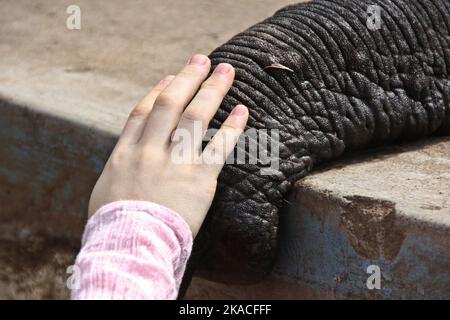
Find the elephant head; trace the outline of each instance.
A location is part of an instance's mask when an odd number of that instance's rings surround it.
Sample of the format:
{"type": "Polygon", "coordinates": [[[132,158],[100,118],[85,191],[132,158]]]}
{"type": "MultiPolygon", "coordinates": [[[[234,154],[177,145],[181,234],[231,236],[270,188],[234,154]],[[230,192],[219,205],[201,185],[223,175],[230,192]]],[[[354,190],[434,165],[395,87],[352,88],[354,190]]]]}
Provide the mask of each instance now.
{"type": "MultiPolygon", "coordinates": [[[[446,0],[317,0],[307,3],[292,5],[279,10],[271,17],[238,34],[210,54],[213,66],[226,61],[236,68],[236,79],[210,126],[214,128],[219,127],[236,104],[245,104],[250,110],[248,129],[278,131],[279,147],[276,159],[279,165],[277,170],[262,172],[271,165],[262,161],[226,164],[219,178],[217,192],[208,216],[196,241],[190,267],[197,265],[199,274],[212,280],[238,283],[257,281],[270,272],[274,259],[277,240],[278,213],[283,204],[283,200],[294,182],[303,177],[316,165],[336,158],[352,150],[399,141],[412,140],[432,134],[450,134],[450,2],[446,0]],[[370,21],[373,8],[378,15],[379,24],[370,21]]],[[[249,141],[237,148],[249,147],[249,141]]]]}

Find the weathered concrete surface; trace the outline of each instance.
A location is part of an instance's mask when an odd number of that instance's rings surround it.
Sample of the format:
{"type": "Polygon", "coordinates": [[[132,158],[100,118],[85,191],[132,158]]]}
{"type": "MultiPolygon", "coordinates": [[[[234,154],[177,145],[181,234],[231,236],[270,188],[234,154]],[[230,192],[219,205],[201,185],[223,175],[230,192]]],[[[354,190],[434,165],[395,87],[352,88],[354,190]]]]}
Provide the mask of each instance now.
{"type": "Polygon", "coordinates": [[[278,272],[286,276],[309,281],[315,289],[332,291],[337,297],[450,299],[450,139],[445,139],[396,148],[380,150],[377,154],[369,153],[338,168],[318,173],[299,182],[293,201],[296,205],[293,214],[286,216],[279,262],[278,272]],[[368,276],[365,271],[370,264],[380,266],[382,277],[380,290],[367,290],[365,283],[368,276]],[[290,255],[298,251],[300,255],[290,255]]]}
{"type": "MultiPolygon", "coordinates": [[[[233,0],[109,1],[107,5],[85,0],[76,2],[82,8],[82,30],[70,31],[65,28],[66,8],[72,1],[2,1],[0,30],[0,186],[0,298],[48,298],[67,297],[65,268],[72,263],[86,218],[87,199],[130,109],[162,75],[176,72],[192,52],[207,52],[244,28],[269,15],[278,8],[293,1],[249,0],[238,2],[233,0]]],[[[415,146],[408,153],[397,154],[405,148],[393,148],[391,153],[368,157],[369,163],[360,161],[311,176],[298,184],[282,217],[278,260],[272,276],[263,283],[249,287],[219,285],[196,279],[188,297],[291,298],[402,297],[425,298],[449,298],[449,171],[449,139],[415,146]],[[366,268],[370,264],[379,264],[383,277],[381,290],[368,291],[365,286],[366,268]]]]}
{"type": "Polygon", "coordinates": [[[208,53],[240,31],[265,18],[283,6],[298,1],[292,0],[196,0],[192,1],[176,0],[112,0],[105,3],[101,1],[39,0],[30,2],[25,0],[5,0],[1,2],[0,37],[0,95],[20,104],[30,106],[35,110],[56,114],[60,117],[113,133],[119,133],[128,113],[147,91],[165,75],[176,73],[192,54],[197,52],[208,53]],[[81,8],[81,30],[67,30],[66,25],[66,8],[74,3],[81,8]]]}

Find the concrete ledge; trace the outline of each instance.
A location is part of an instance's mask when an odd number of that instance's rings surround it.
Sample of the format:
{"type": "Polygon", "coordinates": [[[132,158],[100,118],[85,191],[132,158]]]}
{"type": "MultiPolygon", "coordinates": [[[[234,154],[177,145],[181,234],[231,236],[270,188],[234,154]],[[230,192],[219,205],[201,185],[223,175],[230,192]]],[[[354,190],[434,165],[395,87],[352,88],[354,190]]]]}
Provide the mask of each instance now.
{"type": "Polygon", "coordinates": [[[351,298],[405,298],[428,299],[450,298],[450,178],[450,140],[446,138],[395,148],[388,148],[375,154],[369,153],[343,166],[315,174],[299,182],[293,197],[296,205],[287,216],[282,226],[284,230],[280,244],[280,257],[276,273],[309,283],[315,289],[331,292],[338,297],[351,298]],[[366,286],[367,268],[370,264],[380,267],[382,277],[380,290],[368,290],[366,286]]]}

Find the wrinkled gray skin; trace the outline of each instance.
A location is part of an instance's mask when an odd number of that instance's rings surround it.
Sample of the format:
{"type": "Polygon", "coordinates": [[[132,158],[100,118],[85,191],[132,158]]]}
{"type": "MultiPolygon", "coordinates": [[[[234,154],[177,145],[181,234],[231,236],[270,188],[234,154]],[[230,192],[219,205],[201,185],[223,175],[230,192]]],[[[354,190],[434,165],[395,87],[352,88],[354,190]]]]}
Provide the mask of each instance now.
{"type": "Polygon", "coordinates": [[[236,81],[215,117],[211,127],[217,128],[236,104],[241,103],[250,108],[249,128],[280,130],[280,175],[260,175],[261,164],[226,165],[221,173],[215,200],[195,245],[184,283],[185,288],[196,265],[199,274],[213,280],[227,282],[255,282],[270,272],[274,259],[277,235],[278,215],[284,198],[294,182],[303,177],[316,165],[338,157],[347,151],[383,144],[416,139],[432,134],[448,134],[450,130],[450,0],[344,0],[320,1],[289,6],[278,11],[275,15],[239,34],[210,54],[213,65],[223,62],[231,63],[236,69],[236,81]],[[372,3],[381,7],[381,29],[372,31],[367,28],[367,9],[372,3]],[[265,68],[275,62],[290,69],[265,68]]]}

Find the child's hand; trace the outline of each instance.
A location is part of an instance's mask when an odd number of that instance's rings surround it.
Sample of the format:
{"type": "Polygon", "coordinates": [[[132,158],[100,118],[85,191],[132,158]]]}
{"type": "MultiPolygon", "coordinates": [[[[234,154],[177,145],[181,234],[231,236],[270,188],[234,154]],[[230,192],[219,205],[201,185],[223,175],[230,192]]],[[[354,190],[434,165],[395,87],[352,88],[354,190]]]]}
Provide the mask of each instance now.
{"type": "Polygon", "coordinates": [[[234,70],[230,64],[219,64],[213,74],[205,81],[211,66],[208,57],[196,54],[177,76],[167,76],[155,87],[131,113],[120,138],[105,167],[92,193],[89,205],[89,215],[94,214],[102,205],[119,200],[141,200],[154,202],[172,209],[182,216],[189,225],[195,238],[210,206],[216,189],[218,175],[228,154],[232,151],[248,119],[248,109],[237,105],[220,130],[209,143],[203,152],[203,156],[212,155],[208,159],[216,158],[219,153],[221,162],[204,161],[198,164],[199,154],[193,156],[191,161],[180,163],[179,159],[174,160],[174,147],[181,146],[170,140],[175,129],[184,129],[191,134],[193,150],[201,150],[203,136],[194,133],[194,123],[201,123],[204,132],[232,84],[234,77],[234,70]]]}

